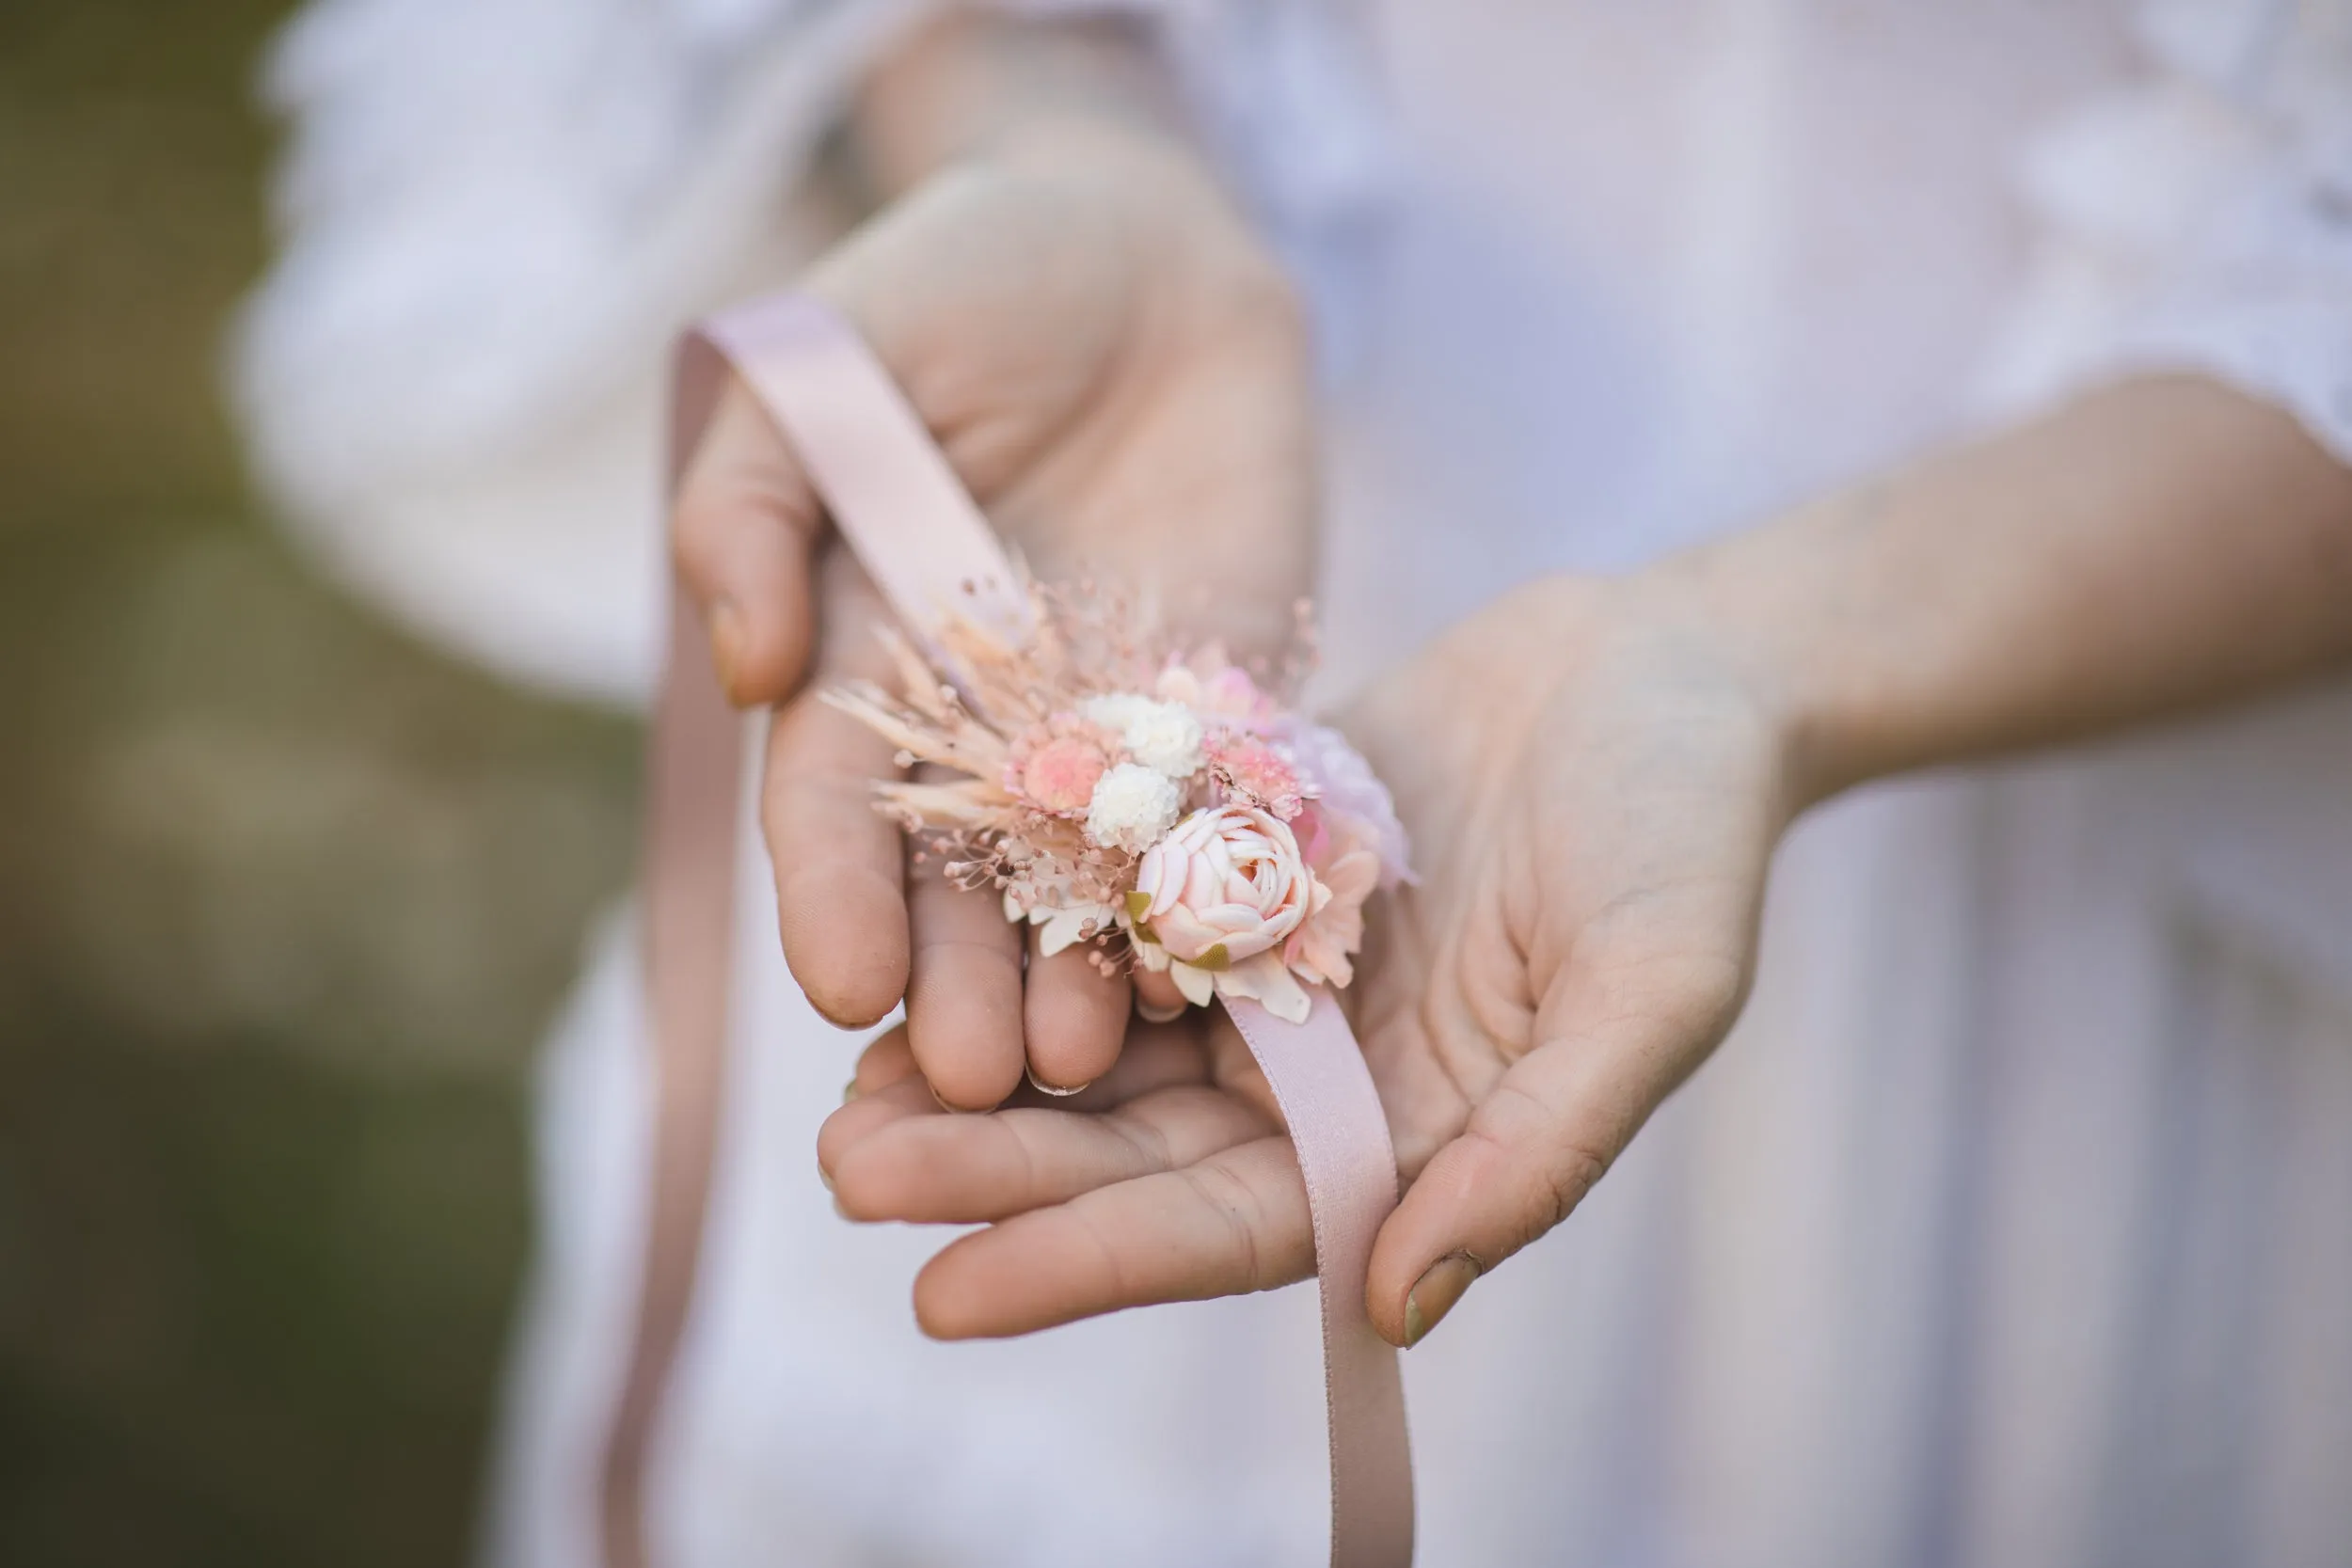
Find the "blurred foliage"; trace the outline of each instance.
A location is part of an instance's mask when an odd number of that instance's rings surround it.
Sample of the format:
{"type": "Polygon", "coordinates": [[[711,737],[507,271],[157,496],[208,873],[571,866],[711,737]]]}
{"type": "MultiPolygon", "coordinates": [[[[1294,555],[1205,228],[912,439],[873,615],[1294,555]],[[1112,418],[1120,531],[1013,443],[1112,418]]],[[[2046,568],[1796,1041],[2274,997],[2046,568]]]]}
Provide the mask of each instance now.
{"type": "Polygon", "coordinates": [[[529,1052],[569,977],[583,925],[627,877],[635,739],[625,723],[521,697],[414,646],[304,574],[250,500],[215,388],[226,314],[266,261],[262,186],[271,130],[248,105],[259,49],[285,8],[272,0],[6,0],[0,8],[0,1562],[33,1565],[430,1564],[467,1556],[503,1341],[525,1255],[529,1052]]]}

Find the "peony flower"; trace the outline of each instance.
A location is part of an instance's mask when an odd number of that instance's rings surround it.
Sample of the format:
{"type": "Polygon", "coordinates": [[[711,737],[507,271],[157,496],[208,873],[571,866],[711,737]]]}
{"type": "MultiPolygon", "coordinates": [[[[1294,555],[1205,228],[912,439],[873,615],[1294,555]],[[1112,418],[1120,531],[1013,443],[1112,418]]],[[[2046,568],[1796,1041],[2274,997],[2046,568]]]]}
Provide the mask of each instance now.
{"type": "Polygon", "coordinates": [[[1143,854],[1126,909],[1138,942],[1138,961],[1149,974],[1167,974],[1186,1001],[1204,1006],[1217,991],[1259,999],[1279,1017],[1303,1021],[1309,1000],[1286,968],[1278,947],[1329,898],[1307,865],[1288,827],[1265,811],[1229,805],[1195,811],[1143,854]]]}
{"type": "Polygon", "coordinates": [[[1121,763],[1104,771],[1094,785],[1086,818],[1086,836],[1097,846],[1139,853],[1148,849],[1175,823],[1183,805],[1182,793],[1174,782],[1154,768],[1136,763],[1121,763]]]}
{"type": "Polygon", "coordinates": [[[1174,779],[1187,779],[1201,767],[1204,734],[1200,719],[1184,705],[1126,691],[1089,697],[1079,709],[1088,720],[1118,735],[1126,750],[1136,762],[1174,779]]]}

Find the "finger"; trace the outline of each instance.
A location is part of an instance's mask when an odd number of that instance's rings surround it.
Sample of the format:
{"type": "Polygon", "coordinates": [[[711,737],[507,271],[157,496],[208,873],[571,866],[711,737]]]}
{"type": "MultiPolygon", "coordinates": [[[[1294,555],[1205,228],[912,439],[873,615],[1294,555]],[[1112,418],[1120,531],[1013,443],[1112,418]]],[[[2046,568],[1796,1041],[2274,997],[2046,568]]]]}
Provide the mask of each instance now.
{"type": "Polygon", "coordinates": [[[967,891],[946,879],[934,864],[914,867],[906,898],[914,945],[906,1001],[909,1036],[915,1061],[941,1100],[957,1110],[988,1110],[1006,1101],[1024,1081],[1023,930],[1006,920],[1000,895],[993,887],[967,891]]]}
{"type": "Polygon", "coordinates": [[[816,621],[811,562],[821,529],[820,506],[799,463],[743,383],[731,372],[700,441],[687,465],[670,515],[671,546],[678,576],[703,611],[715,664],[732,701],[744,705],[783,701],[796,689],[807,670],[816,621]]]}
{"type": "MultiPolygon", "coordinates": [[[[916,1067],[903,1026],[880,1036],[862,1057],[854,1083],[858,1091],[826,1119],[818,1137],[819,1164],[829,1175],[848,1148],[908,1116],[939,1116],[945,1112],[916,1067]]],[[[1054,1098],[1018,1090],[1014,1103],[1060,1111],[1073,1118],[1109,1110],[1170,1087],[1210,1084],[1209,1061],[1198,1031],[1183,1026],[1144,1026],[1128,1042],[1115,1066],[1079,1096],[1054,1098]]]]}
{"type": "MultiPolygon", "coordinates": [[[[829,1184],[850,1149],[904,1120],[930,1117],[954,1128],[986,1128],[987,1117],[949,1117],[915,1066],[903,1025],[880,1036],[866,1051],[843,1106],[827,1117],[818,1136],[818,1163],[829,1184]]],[[[1197,1029],[1174,1026],[1146,1026],[1138,1030],[1112,1069],[1078,1096],[1054,1098],[1027,1089],[1017,1091],[1013,1103],[1033,1110],[1050,1110],[1073,1122],[1180,1085],[1201,1087],[1210,1084],[1209,1060],[1197,1029]]],[[[954,1180],[952,1168],[944,1180],[954,1180]]]]}
{"type": "Polygon", "coordinates": [[[837,1186],[838,1169],[850,1151],[885,1128],[912,1118],[951,1119],[918,1072],[910,1074],[868,1092],[863,1091],[829,1116],[820,1127],[817,1142],[818,1164],[829,1183],[837,1186]]]}
{"type": "Polygon", "coordinates": [[[1727,995],[1724,1004],[1572,1022],[1511,1068],[1473,1110],[1463,1133],[1438,1150],[1406,1194],[1375,1243],[1366,1304],[1375,1328],[1392,1343],[1409,1347],[1431,1330],[1476,1278],[1556,1226],[1583,1199],[1655,1108],[1720,1034],[1737,1000],[1727,995]]]}
{"type": "Polygon", "coordinates": [[[1212,1071],[1211,1038],[1198,1016],[1167,1023],[1132,1022],[1117,1059],[1107,1070],[1078,1094],[1044,1099],[1044,1103],[1079,1112],[1106,1111],[1151,1092],[1180,1084],[1216,1083],[1212,1071]]]}
{"type": "Polygon", "coordinates": [[[909,936],[899,831],[874,808],[874,782],[896,774],[895,751],[886,740],[820,700],[820,689],[842,678],[876,676],[886,669],[886,658],[871,629],[884,619],[879,598],[846,552],[834,550],[824,560],[825,639],[817,683],[778,711],[769,732],[760,816],[776,883],[779,927],[787,965],[818,1010],[838,1025],[863,1028],[886,1016],[907,990],[909,936]]]}
{"type": "Polygon", "coordinates": [[[1167,970],[1152,971],[1137,967],[1130,976],[1138,1013],[1147,1021],[1165,1022],[1181,1017],[1188,1006],[1171,974],[1167,970]]]}
{"type": "Polygon", "coordinates": [[[916,1074],[920,1070],[914,1063],[903,1022],[873,1038],[860,1054],[845,1098],[845,1103],[863,1095],[873,1093],[916,1074]]]}
{"type": "Polygon", "coordinates": [[[993,1221],[1069,1200],[1122,1182],[1184,1168],[1273,1131],[1251,1108],[1204,1085],[1166,1088],[1107,1114],[1083,1116],[1053,1108],[1010,1108],[987,1117],[902,1116],[846,1148],[829,1168],[841,1208],[854,1219],[962,1224],[993,1221]]]}
{"type": "Polygon", "coordinates": [[[1097,966],[1098,948],[1091,942],[1074,944],[1048,957],[1041,953],[1041,927],[1031,927],[1024,1008],[1027,1066],[1034,1081],[1044,1090],[1076,1092],[1105,1073],[1117,1059],[1131,1016],[1131,989],[1125,974],[1097,966]]]}
{"type": "Polygon", "coordinates": [[[1129,1307],[1256,1291],[1294,1282],[1313,1273],[1312,1234],[1303,1182],[1288,1137],[1273,1135],[1232,1148],[1193,1165],[1091,1192],[1057,1207],[1023,1214],[950,1244],[917,1276],[914,1301],[919,1324],[933,1338],[949,1339],[1013,1336],[1129,1307]]]}

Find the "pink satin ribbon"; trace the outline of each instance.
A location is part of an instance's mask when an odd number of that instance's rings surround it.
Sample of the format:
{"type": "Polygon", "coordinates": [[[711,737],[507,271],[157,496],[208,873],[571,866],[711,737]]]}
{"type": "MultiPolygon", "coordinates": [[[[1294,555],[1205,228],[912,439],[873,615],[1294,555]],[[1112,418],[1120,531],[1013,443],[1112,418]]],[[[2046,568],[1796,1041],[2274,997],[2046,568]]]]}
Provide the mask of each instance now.
{"type": "MultiPolygon", "coordinates": [[[[645,953],[654,1036],[656,1103],[644,1275],[634,1340],[601,1471],[600,1519],[606,1568],[646,1568],[645,1477],[649,1447],[692,1295],[724,1084],[741,727],[721,690],[693,605],[674,590],[671,647],[652,729],[645,843],[645,953]]],[[[1028,618],[1010,560],[922,424],[861,338],[828,308],[803,296],[778,295],[734,309],[706,322],[679,349],[669,434],[673,491],[731,368],[752,390],[804,465],[834,524],[911,633],[923,637],[948,604],[1018,629],[1028,618]]],[[[1412,1479],[1397,1354],[1371,1327],[1363,1299],[1373,1240],[1398,1199],[1395,1164],[1383,1113],[1356,1041],[1334,998],[1318,988],[1306,1023],[1287,1024],[1250,1001],[1226,1004],[1281,1105],[1308,1189],[1318,1268],[1330,1439],[1333,1563],[1339,1568],[1401,1568],[1412,1560],[1412,1479]]]]}

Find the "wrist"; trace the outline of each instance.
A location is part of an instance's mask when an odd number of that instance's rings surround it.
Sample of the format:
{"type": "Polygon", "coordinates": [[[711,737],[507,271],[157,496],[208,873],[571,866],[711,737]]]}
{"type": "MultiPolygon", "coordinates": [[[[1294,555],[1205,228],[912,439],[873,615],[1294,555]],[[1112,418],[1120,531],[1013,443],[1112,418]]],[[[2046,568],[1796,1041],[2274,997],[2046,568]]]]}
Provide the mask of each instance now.
{"type": "Polygon", "coordinates": [[[1886,545],[1920,509],[1908,471],[1809,503],[1756,527],[1668,558],[1644,574],[1645,589],[1715,646],[1716,654],[1770,713],[1783,754],[1793,816],[1869,781],[1949,759],[1947,681],[1940,673],[1951,654],[1935,625],[1937,608],[1954,590],[1934,588],[1923,562],[1908,562],[1889,574],[1886,545]]]}
{"type": "Polygon", "coordinates": [[[849,112],[847,130],[863,181],[877,204],[896,197],[943,166],[967,158],[1106,148],[1182,148],[1187,140],[1177,96],[1145,28],[1132,19],[1089,17],[1039,21],[953,9],[917,29],[868,72],[849,112]]]}
{"type": "Polygon", "coordinates": [[[1782,534],[1805,531],[1810,520],[1799,517],[1670,557],[1622,582],[1623,615],[1693,680],[1706,680],[1728,694],[1751,716],[1773,759],[1786,820],[1874,777],[1867,738],[1856,734],[1833,670],[1823,659],[1825,619],[1832,614],[1822,585],[1811,581],[1802,552],[1786,547],[1782,534]]]}

